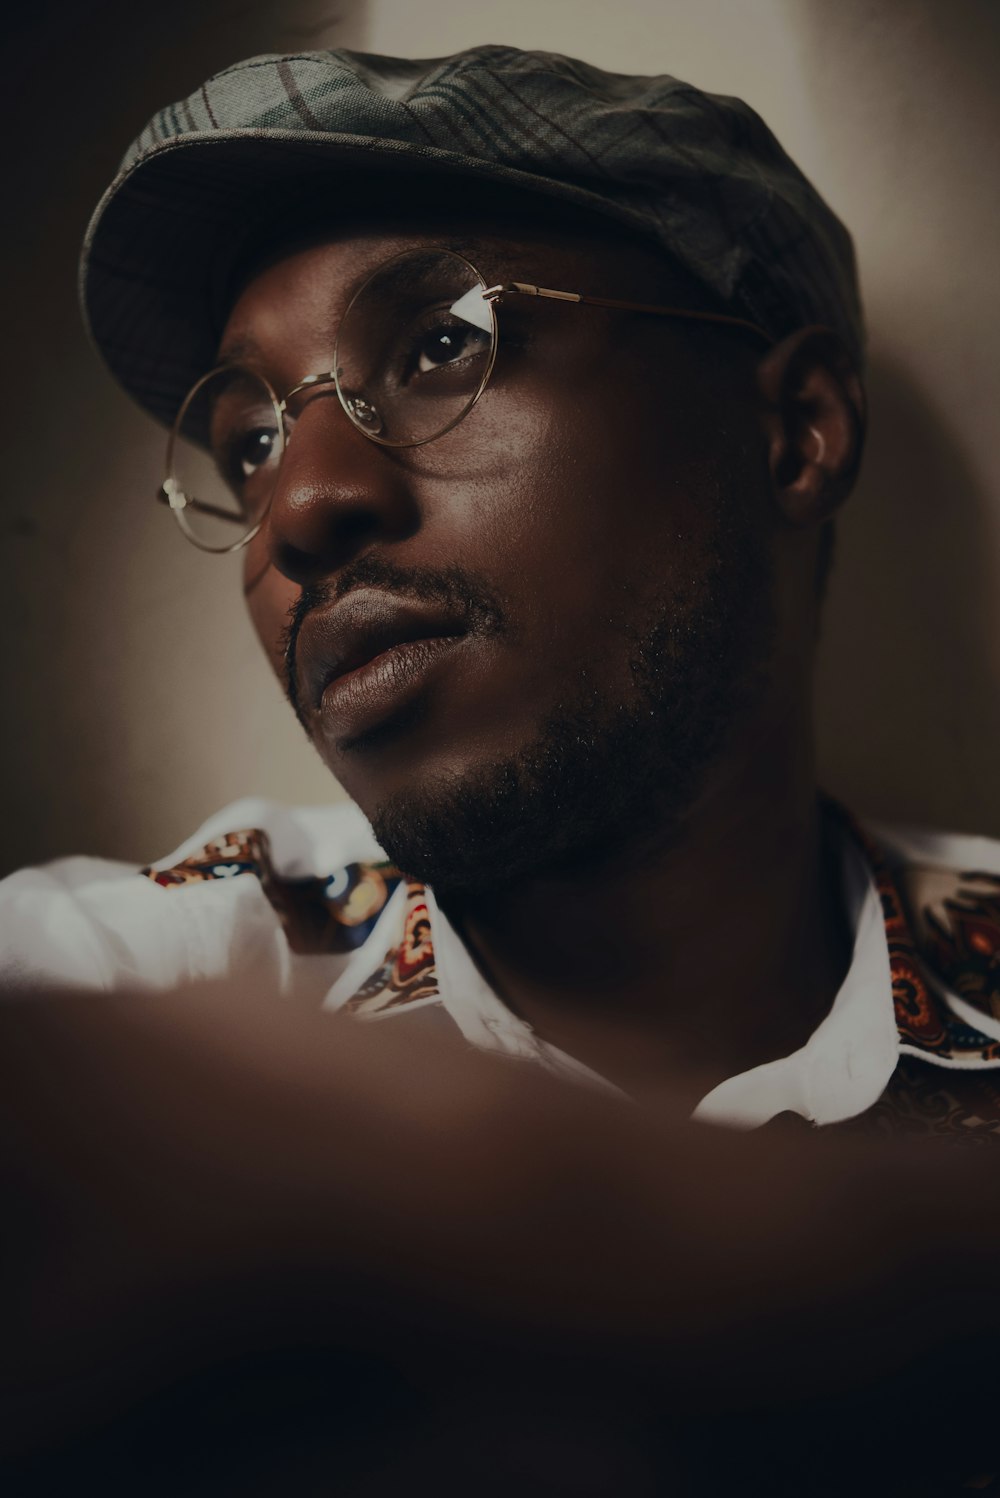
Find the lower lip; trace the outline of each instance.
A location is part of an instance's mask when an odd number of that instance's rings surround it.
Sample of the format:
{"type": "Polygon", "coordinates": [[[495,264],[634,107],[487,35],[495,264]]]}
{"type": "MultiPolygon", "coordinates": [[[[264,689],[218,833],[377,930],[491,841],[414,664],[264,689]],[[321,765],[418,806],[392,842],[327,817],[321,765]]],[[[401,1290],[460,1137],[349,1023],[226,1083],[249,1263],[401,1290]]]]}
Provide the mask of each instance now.
{"type": "Polygon", "coordinates": [[[340,747],[350,747],[350,741],[379,726],[411,704],[419,694],[433,668],[460,644],[464,636],[425,638],[401,643],[381,653],[357,668],[333,679],[323,691],[320,710],[321,719],[343,742],[340,747]]]}

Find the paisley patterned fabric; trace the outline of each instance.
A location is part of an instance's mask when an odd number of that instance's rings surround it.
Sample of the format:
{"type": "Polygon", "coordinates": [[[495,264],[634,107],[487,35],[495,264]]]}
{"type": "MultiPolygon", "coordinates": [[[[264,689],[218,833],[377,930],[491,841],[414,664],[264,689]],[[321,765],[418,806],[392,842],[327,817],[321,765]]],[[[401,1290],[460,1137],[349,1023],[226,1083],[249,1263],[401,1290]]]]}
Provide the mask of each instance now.
{"type": "Polygon", "coordinates": [[[437,1000],[439,996],[430,921],[424,886],[411,881],[407,887],[407,902],[402,941],[388,950],[384,960],[343,1007],[343,1012],[367,1019],[407,1005],[437,1000]]]}
{"type": "MultiPolygon", "coordinates": [[[[834,1127],[862,1128],[876,1132],[943,1134],[980,1140],[1000,1138],[1000,1039],[980,1030],[955,1010],[951,1001],[956,997],[982,1015],[987,1027],[1000,1024],[1000,875],[914,864],[894,868],[876,843],[841,806],[829,800],[824,805],[860,845],[876,882],[885,924],[901,1058],[881,1099],[858,1119],[834,1127]]],[[[406,887],[402,932],[342,1007],[345,1012],[366,1020],[441,1001],[426,890],[389,863],[353,863],[328,877],[289,878],[275,873],[266,833],[250,828],[223,836],[169,869],[142,871],[167,891],[203,881],[255,875],[279,917],[292,950],[298,953],[350,952],[364,945],[400,883],[406,887]]]]}
{"type": "Polygon", "coordinates": [[[209,880],[226,879],[249,873],[255,875],[280,919],[291,949],[298,954],[336,953],[354,951],[366,941],[389,898],[403,877],[391,863],[352,863],[328,877],[287,878],[275,874],[267,834],[258,828],[228,833],[167,870],[145,869],[141,873],[168,890],[209,880]]]}
{"type": "Polygon", "coordinates": [[[948,985],[970,1005],[992,1020],[1000,1020],[1000,876],[976,871],[962,872],[916,866],[905,871],[901,887],[914,923],[915,935],[931,969],[947,976],[948,985]]]}
{"type": "Polygon", "coordinates": [[[976,1142],[1000,1141],[1000,1069],[959,1072],[923,1063],[903,1054],[884,1093],[875,1105],[857,1118],[832,1127],[873,1134],[948,1135],[976,1142]]]}
{"type": "Polygon", "coordinates": [[[900,1039],[901,1058],[882,1097],[864,1114],[838,1127],[869,1132],[946,1135],[983,1141],[1000,1138],[1000,1042],[966,1023],[949,1004],[949,994],[956,994],[993,1019],[1000,1017],[1000,881],[997,875],[954,871],[933,866],[909,865],[893,872],[878,846],[843,808],[827,802],[830,813],[841,818],[862,847],[874,875],[881,900],[889,951],[895,1013],[900,1039]]]}
{"type": "Polygon", "coordinates": [[[840,817],[863,849],[879,890],[888,943],[896,1018],[903,1053],[955,1067],[1000,1067],[1000,1041],[968,1025],[947,1003],[948,992],[959,994],[991,1018],[999,1018],[992,1005],[1000,1002],[1000,877],[913,865],[894,872],[876,844],[848,813],[834,803],[827,803],[831,814],[840,817]]]}

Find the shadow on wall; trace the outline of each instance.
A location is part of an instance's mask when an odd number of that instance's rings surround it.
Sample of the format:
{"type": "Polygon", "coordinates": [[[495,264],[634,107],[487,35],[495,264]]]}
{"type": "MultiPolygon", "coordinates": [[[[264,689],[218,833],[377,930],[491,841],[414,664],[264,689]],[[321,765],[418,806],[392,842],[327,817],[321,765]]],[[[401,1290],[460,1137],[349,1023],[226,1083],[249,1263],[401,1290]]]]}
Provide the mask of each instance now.
{"type": "MultiPolygon", "coordinates": [[[[4,296],[4,409],[16,412],[16,440],[7,444],[0,499],[0,699],[8,712],[0,743],[0,872],[76,850],[137,859],[163,845],[145,821],[151,810],[143,804],[130,840],[115,831],[116,806],[132,797],[142,800],[144,767],[131,752],[134,722],[114,719],[114,683],[149,614],[156,611],[162,568],[129,578],[110,564],[123,559],[115,507],[139,500],[147,476],[158,474],[163,439],[113,385],[88,345],[77,302],[77,262],[85,228],[128,143],[162,103],[186,96],[213,72],[255,52],[365,46],[368,0],[175,0],[169,5],[138,6],[131,0],[43,0],[5,15],[5,47],[3,199],[9,210],[0,242],[0,281],[4,296]],[[127,616],[119,600],[138,586],[144,590],[140,608],[127,616]],[[131,461],[129,476],[121,478],[126,453],[131,461]]],[[[141,685],[130,719],[149,709],[141,685]]],[[[186,824],[181,811],[165,841],[172,843],[186,824]]],[[[125,554],[137,575],[144,558],[125,554]]],[[[151,674],[148,656],[137,674],[151,674]]]]}
{"type": "Polygon", "coordinates": [[[810,99],[810,141],[825,192],[855,234],[872,338],[871,439],[862,482],[844,517],[841,558],[832,584],[818,699],[824,778],[831,787],[869,815],[1000,834],[1000,467],[996,430],[1000,383],[994,349],[1000,312],[996,268],[1000,215],[993,168],[1000,128],[996,73],[1000,55],[1000,9],[993,0],[883,0],[785,1],[787,24],[795,38],[799,75],[810,99]]]}
{"type": "Polygon", "coordinates": [[[989,651],[1000,627],[994,499],[977,480],[964,450],[910,377],[897,365],[875,362],[870,371],[871,430],[862,479],[843,516],[820,655],[818,720],[823,780],[857,810],[888,820],[944,825],[1000,836],[1000,779],[994,771],[1000,746],[1000,651],[989,651]]]}

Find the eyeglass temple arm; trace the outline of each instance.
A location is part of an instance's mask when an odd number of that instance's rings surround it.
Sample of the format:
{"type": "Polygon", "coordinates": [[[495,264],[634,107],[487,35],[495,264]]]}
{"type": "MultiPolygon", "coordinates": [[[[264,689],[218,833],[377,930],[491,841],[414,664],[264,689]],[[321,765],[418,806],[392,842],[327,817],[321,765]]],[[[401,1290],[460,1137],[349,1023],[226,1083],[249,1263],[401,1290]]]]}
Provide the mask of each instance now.
{"type": "Polygon", "coordinates": [[[241,517],[223,509],[197,499],[184,496],[184,504],[177,506],[165,485],[161,485],[156,492],[156,499],[174,509],[189,508],[225,521],[242,523],[241,517]]]}
{"type": "Polygon", "coordinates": [[[484,300],[497,301],[503,294],[519,294],[638,312],[684,319],[706,321],[736,327],[754,334],[770,345],[773,340],[761,327],[747,320],[722,314],[695,311],[688,309],[625,301],[539,287],[529,283],[511,282],[492,287],[483,293],[484,300]]]}

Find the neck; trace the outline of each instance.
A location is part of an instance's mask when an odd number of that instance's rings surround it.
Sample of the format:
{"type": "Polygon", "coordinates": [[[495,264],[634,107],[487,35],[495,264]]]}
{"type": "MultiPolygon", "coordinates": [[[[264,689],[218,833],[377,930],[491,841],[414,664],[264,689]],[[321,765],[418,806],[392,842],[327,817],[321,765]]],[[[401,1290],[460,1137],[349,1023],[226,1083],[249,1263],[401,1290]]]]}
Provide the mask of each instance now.
{"type": "Polygon", "coordinates": [[[495,990],[543,1036],[633,1092],[679,1079],[695,1098],[724,1077],[798,1049],[828,1011],[849,964],[850,940],[841,904],[839,859],[827,836],[816,791],[810,729],[807,723],[787,723],[760,735],[738,763],[724,766],[676,833],[658,845],[654,828],[642,848],[632,847],[578,871],[537,876],[487,898],[451,903],[447,909],[495,990]]]}

